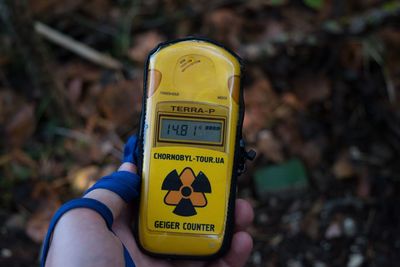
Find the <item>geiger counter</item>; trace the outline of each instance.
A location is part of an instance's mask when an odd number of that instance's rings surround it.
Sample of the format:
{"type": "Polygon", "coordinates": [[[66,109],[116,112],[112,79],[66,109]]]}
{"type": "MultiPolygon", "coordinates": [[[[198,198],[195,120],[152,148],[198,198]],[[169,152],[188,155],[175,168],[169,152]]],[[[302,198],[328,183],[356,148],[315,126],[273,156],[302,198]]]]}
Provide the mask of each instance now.
{"type": "Polygon", "coordinates": [[[209,259],[221,255],[229,248],[232,234],[236,187],[236,177],[243,166],[245,157],[249,157],[240,144],[244,108],[241,84],[241,64],[238,56],[219,45],[206,40],[190,38],[161,44],[149,54],[146,65],[142,115],[139,136],[139,173],[142,179],[138,219],[136,225],[136,233],[141,249],[152,255],[176,258],[209,259]]]}

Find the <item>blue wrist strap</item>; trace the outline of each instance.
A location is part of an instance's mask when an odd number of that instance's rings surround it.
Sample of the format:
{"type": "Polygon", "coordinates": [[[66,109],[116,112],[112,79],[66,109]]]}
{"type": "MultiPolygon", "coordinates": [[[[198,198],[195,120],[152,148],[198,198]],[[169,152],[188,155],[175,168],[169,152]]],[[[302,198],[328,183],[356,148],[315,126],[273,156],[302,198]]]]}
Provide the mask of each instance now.
{"type": "Polygon", "coordinates": [[[111,191],[115,193],[121,197],[126,203],[130,203],[135,198],[139,195],[138,189],[139,191],[140,178],[138,175],[131,172],[125,171],[118,171],[102,178],[98,181],[92,187],[87,190],[84,194],[86,194],[95,189],[106,189],[111,191]]]}
{"type": "Polygon", "coordinates": [[[124,254],[125,263],[125,267],[136,267],[136,266],[128,251],[125,246],[123,246],[124,254]]]}
{"type": "Polygon", "coordinates": [[[55,227],[57,223],[63,214],[64,215],[68,211],[72,209],[79,208],[88,208],[97,212],[104,220],[108,228],[111,232],[111,227],[113,223],[113,215],[109,208],[104,204],[98,200],[87,198],[82,198],[80,199],[75,199],[70,201],[66,203],[56,212],[51,221],[43,244],[41,256],[41,267],[45,267],[45,262],[50,245],[50,240],[55,227]]]}
{"type": "Polygon", "coordinates": [[[138,140],[137,135],[132,135],[128,140],[126,143],[124,148],[122,162],[127,162],[132,163],[136,165],[137,164],[138,152],[138,145],[137,147],[138,140]]]}

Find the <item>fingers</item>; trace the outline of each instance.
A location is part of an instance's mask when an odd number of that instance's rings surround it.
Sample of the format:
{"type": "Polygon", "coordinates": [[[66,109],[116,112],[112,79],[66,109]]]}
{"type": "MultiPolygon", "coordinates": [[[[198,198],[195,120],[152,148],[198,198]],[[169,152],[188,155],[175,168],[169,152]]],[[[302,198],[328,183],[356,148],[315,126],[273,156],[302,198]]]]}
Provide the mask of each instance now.
{"type": "Polygon", "coordinates": [[[253,247],[253,242],[252,238],[249,233],[245,232],[245,229],[250,226],[253,220],[254,216],[254,212],[252,207],[249,202],[243,199],[236,199],[235,216],[235,230],[236,232],[233,236],[230,250],[227,253],[224,257],[212,263],[211,266],[218,267],[240,267],[244,266],[250,254],[253,247]]]}
{"type": "Polygon", "coordinates": [[[249,202],[243,199],[237,199],[236,201],[235,214],[235,231],[243,231],[250,226],[253,220],[254,216],[254,212],[252,207],[249,202]]]}
{"type": "Polygon", "coordinates": [[[126,171],[131,172],[136,174],[137,173],[137,169],[136,165],[132,164],[134,163],[125,162],[119,167],[118,171],[126,171]]]}
{"type": "Polygon", "coordinates": [[[253,241],[251,236],[247,232],[241,231],[234,234],[232,241],[231,248],[224,257],[218,260],[210,266],[217,267],[243,267],[246,263],[249,257],[253,247],[253,241]]]}

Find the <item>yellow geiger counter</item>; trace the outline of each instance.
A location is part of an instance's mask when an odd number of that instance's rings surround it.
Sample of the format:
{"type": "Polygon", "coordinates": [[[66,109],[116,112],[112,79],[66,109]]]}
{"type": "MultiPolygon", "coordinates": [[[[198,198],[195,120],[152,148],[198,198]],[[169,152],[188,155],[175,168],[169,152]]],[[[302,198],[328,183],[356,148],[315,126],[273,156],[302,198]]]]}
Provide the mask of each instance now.
{"type": "Polygon", "coordinates": [[[135,230],[141,249],[154,256],[163,256],[173,258],[210,259],[222,254],[229,248],[232,236],[236,186],[236,177],[243,167],[245,156],[249,157],[240,144],[244,108],[241,84],[241,64],[238,56],[219,45],[207,40],[191,38],[161,44],[149,54],[146,65],[142,114],[139,135],[139,173],[142,179],[138,219],[135,230]]]}

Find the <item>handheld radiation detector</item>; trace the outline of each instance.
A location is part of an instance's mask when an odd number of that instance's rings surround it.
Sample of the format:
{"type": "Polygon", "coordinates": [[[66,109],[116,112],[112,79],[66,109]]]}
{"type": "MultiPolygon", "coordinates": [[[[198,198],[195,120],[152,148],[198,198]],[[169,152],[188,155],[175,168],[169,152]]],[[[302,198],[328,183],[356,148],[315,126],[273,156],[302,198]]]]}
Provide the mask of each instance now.
{"type": "Polygon", "coordinates": [[[139,148],[141,156],[139,160],[139,173],[142,178],[139,211],[136,233],[141,248],[151,255],[175,258],[208,259],[219,255],[229,248],[232,234],[236,187],[236,179],[242,155],[239,143],[241,138],[243,114],[243,100],[241,86],[241,64],[238,56],[217,44],[201,39],[186,39],[160,44],[148,57],[145,73],[145,83],[141,127],[139,135],[139,148]]]}

